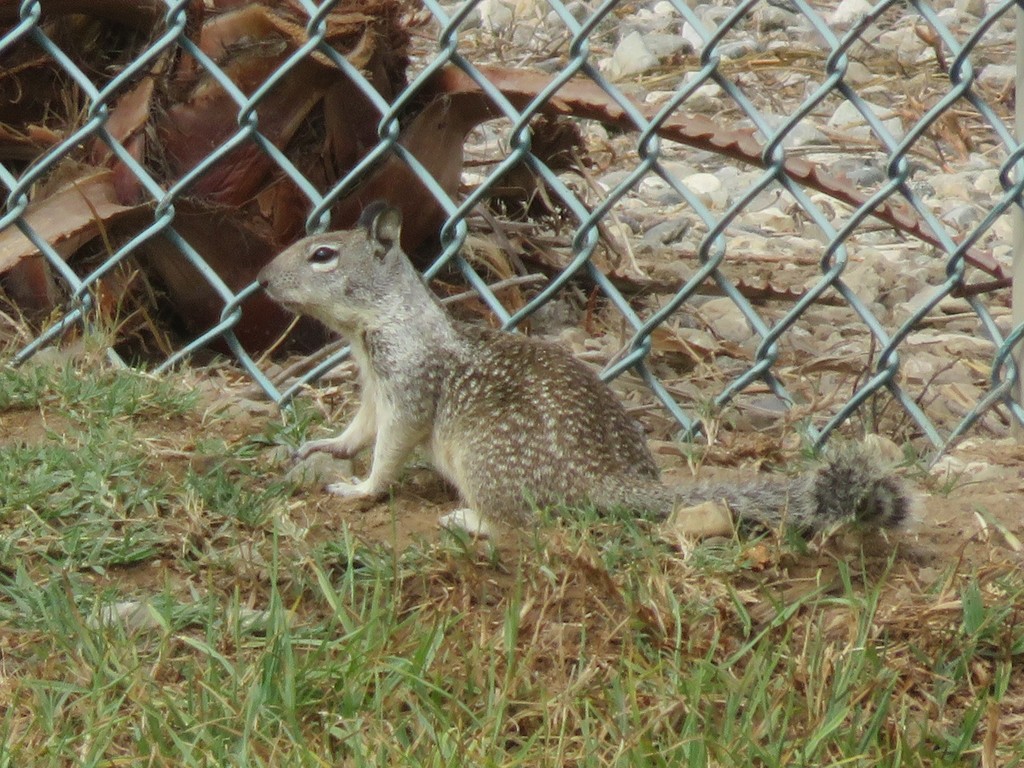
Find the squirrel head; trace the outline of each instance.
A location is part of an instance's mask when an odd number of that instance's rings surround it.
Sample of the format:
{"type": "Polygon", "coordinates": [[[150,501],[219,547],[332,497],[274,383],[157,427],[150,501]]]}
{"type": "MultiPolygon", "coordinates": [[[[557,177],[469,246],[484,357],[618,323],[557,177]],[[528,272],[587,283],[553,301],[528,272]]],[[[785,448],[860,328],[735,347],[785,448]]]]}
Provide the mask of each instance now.
{"type": "Polygon", "coordinates": [[[349,332],[372,326],[376,317],[405,300],[412,284],[426,291],[400,246],[401,214],[398,209],[383,202],[374,202],[365,209],[356,229],[330,232],[306,237],[288,247],[260,271],[256,279],[273,299],[292,311],[314,317],[338,331],[349,332]]]}

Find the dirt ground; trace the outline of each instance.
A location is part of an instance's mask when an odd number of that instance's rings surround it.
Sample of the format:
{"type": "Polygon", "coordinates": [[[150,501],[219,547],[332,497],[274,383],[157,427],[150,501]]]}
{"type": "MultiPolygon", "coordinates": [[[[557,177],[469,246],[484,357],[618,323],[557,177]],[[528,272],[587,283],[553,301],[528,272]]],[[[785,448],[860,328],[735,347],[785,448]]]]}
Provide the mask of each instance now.
{"type": "MultiPolygon", "coordinates": [[[[925,569],[940,569],[958,560],[969,570],[1008,561],[1024,564],[1024,446],[1011,439],[968,439],[936,464],[929,473],[918,467],[899,469],[916,496],[916,508],[910,523],[890,537],[905,559],[925,569]]],[[[402,483],[394,489],[392,498],[375,504],[337,498],[323,491],[322,483],[300,490],[294,499],[313,520],[329,529],[348,528],[355,536],[368,542],[379,542],[402,549],[417,540],[439,537],[438,518],[457,505],[457,496],[429,467],[424,457],[411,464],[402,483]]],[[[680,450],[667,450],[664,440],[653,445],[667,483],[685,483],[695,479],[680,450]]],[[[696,480],[743,480],[756,470],[756,462],[741,459],[738,466],[730,459],[725,467],[706,462],[697,470],[696,480]]],[[[749,455],[758,437],[737,438],[742,454],[749,455]]],[[[354,463],[356,477],[367,471],[369,456],[360,456],[354,463]]],[[[722,451],[709,451],[712,461],[721,459],[722,451]]]]}
{"type": "MultiPolygon", "coordinates": [[[[965,477],[949,491],[927,488],[931,483],[911,482],[920,495],[915,518],[905,530],[894,535],[896,542],[923,565],[937,567],[962,558],[976,566],[1010,557],[1024,566],[1024,477],[1024,447],[991,442],[974,446],[961,452],[976,460],[991,462],[984,481],[965,477]]],[[[438,536],[437,519],[456,503],[455,497],[439,478],[427,469],[415,469],[390,502],[368,505],[334,498],[321,490],[309,492],[308,498],[322,514],[345,521],[352,531],[370,541],[382,541],[401,547],[416,538],[438,536]]],[[[704,471],[701,476],[711,478],[743,477],[743,473],[734,471],[704,471]]]]}
{"type": "MultiPolygon", "coordinates": [[[[924,568],[940,568],[959,561],[969,570],[997,562],[1024,563],[1024,445],[1011,439],[968,438],[928,471],[918,465],[899,469],[918,499],[911,523],[890,536],[904,558],[924,568]]],[[[415,457],[389,499],[375,503],[341,499],[324,491],[325,482],[340,478],[338,466],[328,466],[326,477],[309,478],[288,500],[288,514],[320,542],[348,533],[368,544],[384,544],[402,550],[415,541],[435,541],[441,536],[437,519],[459,503],[453,490],[429,467],[426,457],[415,457]]],[[[154,446],[162,446],[158,460],[163,472],[179,477],[189,467],[200,470],[220,457],[203,455],[196,447],[213,433],[229,444],[243,442],[263,432],[270,422],[282,420],[276,405],[240,397],[240,388],[247,386],[237,374],[205,380],[200,372],[195,385],[203,394],[194,414],[137,423],[139,438],[154,446]]],[[[775,467],[804,462],[771,438],[751,433],[720,434],[715,446],[692,452],[687,447],[664,439],[651,442],[667,483],[685,483],[694,480],[743,480],[759,470],[767,454],[775,467]],[[687,466],[696,452],[700,466],[687,466]]],[[[0,444],[41,442],[76,429],[58,410],[42,406],[37,409],[0,411],[0,444]]],[[[310,428],[309,438],[325,436],[336,422],[339,430],[355,403],[350,376],[341,385],[329,383],[305,396],[317,399],[316,408],[330,415],[327,423],[310,428]]],[[[283,476],[294,464],[281,445],[264,451],[255,459],[257,472],[263,462],[267,479],[283,476]]],[[[366,472],[370,456],[365,452],[352,462],[340,462],[358,477],[366,472]]]]}

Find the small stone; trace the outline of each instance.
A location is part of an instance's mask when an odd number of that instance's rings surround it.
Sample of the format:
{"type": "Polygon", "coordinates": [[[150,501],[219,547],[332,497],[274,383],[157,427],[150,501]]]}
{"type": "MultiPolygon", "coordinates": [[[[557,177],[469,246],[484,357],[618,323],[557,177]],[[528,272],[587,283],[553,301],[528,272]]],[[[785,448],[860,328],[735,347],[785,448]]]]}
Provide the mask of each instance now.
{"type": "Polygon", "coordinates": [[[770,206],[759,211],[751,212],[743,216],[744,223],[755,227],[761,230],[774,233],[785,232],[796,232],[796,219],[775,206],[770,206]]]}
{"type": "MultiPolygon", "coordinates": [[[[873,133],[864,117],[852,102],[844,101],[837,108],[828,122],[829,127],[849,134],[852,138],[865,139],[872,137],[873,133]]],[[[905,134],[901,118],[888,108],[868,102],[863,102],[881,122],[883,127],[891,134],[894,139],[899,140],[905,134]]]]}
{"type": "Polygon", "coordinates": [[[160,629],[163,625],[154,614],[153,610],[147,601],[121,601],[101,607],[96,616],[90,616],[86,623],[92,628],[97,629],[117,625],[121,625],[127,632],[134,632],[160,629]]]}
{"type": "Polygon", "coordinates": [[[909,25],[884,32],[879,36],[878,45],[888,52],[895,54],[898,61],[904,64],[912,64],[918,61],[927,46],[915,31],[913,25],[909,25]]]}
{"type": "Polygon", "coordinates": [[[874,81],[879,76],[860,61],[851,61],[847,67],[844,79],[847,82],[855,86],[864,86],[874,81]]]}
{"type": "Polygon", "coordinates": [[[973,205],[964,203],[956,205],[942,215],[942,221],[955,229],[963,231],[971,228],[980,220],[981,212],[973,205]]]}
{"type": "MultiPolygon", "coordinates": [[[[610,191],[618,186],[631,175],[631,171],[617,170],[608,173],[598,179],[598,185],[606,191],[610,191]]],[[[640,183],[642,187],[643,182],[640,183]]]]}
{"type": "Polygon", "coordinates": [[[920,354],[912,358],[904,361],[900,369],[903,377],[908,381],[920,384],[930,382],[933,378],[938,366],[938,362],[936,356],[920,354]]]}
{"type": "Polygon", "coordinates": [[[515,15],[512,7],[501,0],[482,0],[478,7],[483,28],[495,33],[505,30],[512,22],[515,15]]]}
{"type": "Polygon", "coordinates": [[[751,428],[758,430],[765,430],[770,429],[777,425],[780,419],[785,417],[790,412],[790,405],[783,399],[774,394],[767,394],[744,398],[743,403],[744,417],[751,428]]]}
{"type": "Polygon", "coordinates": [[[975,181],[974,186],[975,190],[984,194],[991,195],[1000,193],[1003,191],[1000,179],[1000,171],[994,168],[979,173],[975,181]]]}
{"type": "Polygon", "coordinates": [[[877,300],[883,286],[884,277],[879,272],[875,264],[861,262],[863,263],[851,264],[843,273],[842,278],[849,288],[854,291],[861,300],[867,303],[873,303],[877,300]]]}
{"type": "Polygon", "coordinates": [[[634,31],[621,40],[608,63],[607,70],[608,76],[613,80],[620,80],[635,75],[641,74],[658,65],[659,59],[648,48],[640,32],[634,31]]]}
{"type": "Polygon", "coordinates": [[[882,167],[864,164],[846,171],[846,176],[851,182],[863,187],[873,187],[882,184],[886,179],[886,172],[882,167]]]}
{"type": "Polygon", "coordinates": [[[1002,474],[998,468],[987,462],[979,461],[968,461],[949,455],[940,458],[930,469],[930,474],[942,482],[957,482],[968,481],[974,483],[990,481],[997,481],[1003,479],[1002,474]]]}
{"type": "Polygon", "coordinates": [[[842,0],[833,12],[831,16],[830,21],[833,26],[845,28],[852,25],[864,16],[868,14],[873,8],[872,4],[866,0],[842,0]]]}
{"type": "Polygon", "coordinates": [[[717,112],[721,107],[721,102],[723,91],[721,87],[716,83],[710,81],[703,84],[686,97],[684,104],[686,108],[694,111],[703,112],[717,112]]]}
{"type": "Polygon", "coordinates": [[[954,8],[941,9],[937,14],[940,22],[951,29],[954,29],[967,22],[971,21],[971,17],[961,11],[954,8]]]}
{"type": "Polygon", "coordinates": [[[997,63],[990,63],[990,65],[985,65],[978,75],[978,82],[991,88],[997,91],[1007,91],[1011,89],[1017,81],[1017,67],[1014,65],[997,65],[997,63]]]}
{"type": "Polygon", "coordinates": [[[728,193],[724,188],[721,181],[714,175],[709,173],[696,173],[683,178],[682,183],[701,200],[703,204],[711,208],[722,208],[728,203],[729,197],[728,193]]]}
{"type": "Polygon", "coordinates": [[[660,106],[676,96],[676,91],[655,90],[647,93],[644,97],[644,103],[654,106],[660,106]]]}
{"type": "Polygon", "coordinates": [[[733,11],[732,5],[713,5],[709,4],[699,6],[695,9],[705,29],[710,30],[716,30],[721,27],[725,20],[731,16],[733,11]]]}
{"type": "Polygon", "coordinates": [[[670,56],[679,52],[692,52],[693,48],[688,41],[676,34],[652,33],[643,36],[644,43],[649,52],[657,58],[670,56]]]}
{"type": "Polygon", "coordinates": [[[986,13],[986,5],[985,0],[957,0],[955,8],[959,11],[970,16],[977,18],[983,17],[986,13]]]}
{"type": "Polygon", "coordinates": [[[972,188],[977,177],[976,173],[935,174],[931,180],[936,197],[948,200],[956,200],[962,197],[968,189],[972,188]]]}
{"type": "Polygon", "coordinates": [[[698,31],[688,23],[684,23],[682,30],[681,35],[684,40],[689,43],[693,50],[699,51],[703,49],[705,41],[698,31]]]}
{"type": "Polygon", "coordinates": [[[566,9],[576,21],[581,22],[590,16],[591,11],[586,5],[585,3],[576,0],[566,5],[566,9]]]}
{"type": "Polygon", "coordinates": [[[810,123],[804,122],[800,122],[791,128],[787,133],[783,143],[785,147],[797,148],[815,145],[822,146],[830,144],[830,142],[826,135],[816,126],[810,123]]]}
{"type": "Polygon", "coordinates": [[[643,241],[648,243],[655,247],[665,245],[676,243],[686,234],[690,227],[690,223],[685,220],[669,220],[656,225],[650,228],[643,236],[643,241]]]}
{"type": "Polygon", "coordinates": [[[759,44],[753,39],[748,39],[730,42],[720,45],[716,48],[716,52],[725,60],[736,60],[757,52],[760,48],[759,44]]]}
{"type": "Polygon", "coordinates": [[[679,201],[680,197],[678,193],[660,176],[651,174],[643,178],[637,187],[637,192],[643,197],[645,201],[666,204],[671,204],[679,201]]]}
{"type": "Polygon", "coordinates": [[[660,1],[655,3],[651,10],[654,15],[667,18],[678,18],[678,12],[672,3],[668,2],[668,0],[658,0],[660,1]]]}
{"type": "MultiPolygon", "coordinates": [[[[467,30],[479,28],[482,23],[479,5],[472,9],[464,18],[463,22],[460,26],[460,30],[467,30]]],[[[450,19],[452,17],[462,9],[464,3],[441,4],[441,8],[450,19]]]]}
{"type": "Polygon", "coordinates": [[[775,31],[785,30],[797,24],[802,17],[789,11],[770,5],[760,5],[754,14],[760,34],[765,35],[775,31]]]}
{"type": "Polygon", "coordinates": [[[718,536],[732,537],[734,530],[734,525],[730,508],[722,501],[708,501],[692,506],[680,506],[673,511],[669,518],[661,527],[660,534],[665,541],[681,548],[685,548],[685,542],[680,540],[718,536]]]}
{"type": "Polygon", "coordinates": [[[710,299],[700,307],[699,314],[709,326],[718,338],[742,344],[751,338],[753,332],[749,324],[737,306],[727,297],[710,299]]]}

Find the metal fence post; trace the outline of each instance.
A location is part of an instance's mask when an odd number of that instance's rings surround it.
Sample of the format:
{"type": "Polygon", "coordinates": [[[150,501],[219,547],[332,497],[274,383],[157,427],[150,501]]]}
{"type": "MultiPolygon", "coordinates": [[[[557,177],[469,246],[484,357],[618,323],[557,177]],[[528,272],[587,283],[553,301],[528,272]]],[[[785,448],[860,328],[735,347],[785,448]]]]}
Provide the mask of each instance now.
{"type": "MultiPolygon", "coordinates": [[[[1012,315],[1014,327],[1020,326],[1024,321],[1024,206],[1024,201],[1018,199],[1012,208],[1014,241],[1013,246],[1013,266],[1011,295],[1012,315]]],[[[1016,10],[1016,36],[1015,133],[1018,143],[1024,143],[1024,100],[1020,99],[1024,91],[1024,9],[1019,4],[1016,10]]],[[[1024,377],[1019,377],[1016,384],[1015,400],[1024,406],[1024,377]]],[[[1014,355],[1019,371],[1024,369],[1024,346],[1019,345],[1014,355]]],[[[1024,426],[1013,421],[1013,433],[1018,441],[1024,441],[1024,426]]],[[[1019,163],[1017,173],[1024,174],[1024,163],[1019,163]]]]}

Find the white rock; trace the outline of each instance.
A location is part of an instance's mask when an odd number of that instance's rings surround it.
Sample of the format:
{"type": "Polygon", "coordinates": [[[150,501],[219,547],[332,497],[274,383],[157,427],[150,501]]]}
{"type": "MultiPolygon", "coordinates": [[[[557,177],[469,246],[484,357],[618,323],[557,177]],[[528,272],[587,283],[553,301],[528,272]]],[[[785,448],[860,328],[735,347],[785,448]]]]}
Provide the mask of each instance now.
{"type": "Polygon", "coordinates": [[[678,12],[672,4],[666,0],[659,0],[659,2],[655,3],[651,10],[656,16],[667,17],[678,17],[678,12]]]}
{"type": "Polygon", "coordinates": [[[96,629],[109,626],[120,625],[129,632],[160,629],[163,625],[148,602],[131,600],[117,602],[101,606],[95,615],[89,616],[86,623],[92,628],[96,629]]]}
{"type": "Polygon", "coordinates": [[[770,238],[754,233],[744,232],[734,236],[729,239],[729,245],[730,251],[741,253],[748,253],[769,252],[771,248],[770,238]]]}
{"type": "Polygon", "coordinates": [[[645,95],[643,100],[646,104],[654,106],[659,106],[667,102],[676,95],[676,91],[655,90],[649,92],[645,95]]]}
{"type": "Polygon", "coordinates": [[[774,31],[784,30],[798,23],[803,17],[798,14],[769,5],[760,5],[754,12],[754,17],[757,23],[759,32],[762,36],[774,31]]]}
{"type": "Polygon", "coordinates": [[[615,50],[608,64],[607,74],[613,80],[620,80],[627,77],[640,74],[658,65],[659,59],[646,46],[643,36],[639,32],[635,31],[621,40],[615,50]]]}
{"type": "Polygon", "coordinates": [[[879,272],[874,264],[856,263],[848,266],[842,274],[842,279],[861,300],[868,303],[873,303],[877,300],[883,285],[883,277],[879,272]]]}
{"type": "Polygon", "coordinates": [[[842,0],[833,12],[830,18],[831,25],[839,27],[848,27],[872,10],[873,6],[868,0],[842,0]]]}
{"type": "MultiPolygon", "coordinates": [[[[464,18],[464,20],[460,26],[460,30],[464,30],[475,29],[481,26],[482,22],[479,5],[471,10],[464,18]]],[[[461,10],[464,3],[460,2],[445,4],[441,5],[442,10],[450,17],[454,15],[461,10]]]]}
{"type": "Polygon", "coordinates": [[[754,335],[746,319],[734,303],[727,296],[710,300],[701,305],[699,312],[718,338],[742,344],[747,341],[754,335]]]}
{"type": "Polygon", "coordinates": [[[803,147],[813,145],[828,145],[830,142],[824,133],[817,128],[819,127],[807,122],[801,122],[791,128],[787,134],[782,144],[788,148],[803,147]]]}
{"type": "MultiPolygon", "coordinates": [[[[866,139],[873,135],[870,127],[864,117],[852,102],[844,101],[836,110],[828,122],[829,127],[847,133],[853,138],[866,139]]],[[[899,140],[905,134],[901,118],[890,109],[868,102],[864,102],[880,120],[884,128],[892,135],[894,139],[899,140]]]]}
{"type": "Polygon", "coordinates": [[[997,169],[989,169],[978,174],[973,187],[982,194],[991,195],[1003,192],[1002,187],[999,179],[1000,173],[997,169]]]}
{"type": "Polygon", "coordinates": [[[721,181],[714,175],[709,173],[696,173],[682,179],[683,184],[699,198],[702,203],[711,208],[722,208],[729,202],[729,194],[724,188],[721,181]]]}
{"type": "Polygon", "coordinates": [[[689,94],[683,103],[687,109],[703,112],[707,112],[718,111],[722,105],[721,101],[723,93],[722,88],[716,83],[712,81],[708,81],[689,94]]]}
{"type": "Polygon", "coordinates": [[[946,224],[960,231],[964,231],[974,226],[980,219],[984,212],[973,204],[965,203],[956,203],[947,210],[942,213],[941,220],[946,224]]]}
{"type": "Polygon", "coordinates": [[[478,7],[483,27],[492,32],[500,32],[507,28],[512,22],[515,14],[511,5],[501,0],[483,0],[478,7]]]}
{"type": "Polygon", "coordinates": [[[693,50],[689,43],[679,35],[673,34],[655,33],[651,33],[643,36],[644,43],[648,51],[657,58],[670,56],[682,50],[693,50]]]}
{"type": "Polygon", "coordinates": [[[961,11],[954,8],[940,10],[937,15],[940,21],[946,26],[952,29],[956,29],[957,27],[971,19],[968,15],[961,11]]]}
{"type": "MultiPolygon", "coordinates": [[[[623,182],[629,175],[629,171],[617,170],[608,173],[598,179],[597,184],[605,191],[609,191],[623,182]]],[[[643,186],[649,177],[647,177],[639,184],[641,195],[643,186]]]]}
{"type": "Polygon", "coordinates": [[[1004,479],[1004,475],[998,468],[987,462],[981,461],[974,461],[966,462],[962,459],[948,455],[942,457],[931,467],[930,474],[943,482],[965,482],[978,483],[1004,479]]]}
{"type": "Polygon", "coordinates": [[[1007,244],[1013,236],[1013,223],[1011,217],[1007,214],[1005,214],[994,222],[991,230],[993,239],[1007,244]]]}
{"type": "Polygon", "coordinates": [[[681,33],[683,39],[691,45],[693,49],[698,51],[702,50],[705,44],[704,39],[696,29],[688,23],[684,23],[681,33]]]}
{"type": "Polygon", "coordinates": [[[739,40],[733,41],[719,45],[716,49],[717,53],[725,60],[734,60],[742,58],[757,51],[758,47],[757,41],[752,38],[747,38],[739,40]]]}
{"type": "Polygon", "coordinates": [[[733,12],[733,4],[729,3],[725,3],[720,5],[704,4],[699,5],[694,9],[698,14],[701,22],[704,28],[710,30],[718,30],[724,22],[733,12]]]}
{"type": "Polygon", "coordinates": [[[926,44],[917,34],[912,25],[907,25],[883,33],[879,36],[878,45],[886,51],[895,54],[898,61],[904,64],[911,64],[916,62],[920,59],[926,48],[926,44]]]}
{"type": "Polygon", "coordinates": [[[922,356],[918,356],[904,361],[900,369],[904,378],[909,381],[916,383],[921,383],[930,381],[934,376],[937,366],[936,358],[930,355],[927,359],[922,356]]]}
{"type": "Polygon", "coordinates": [[[978,174],[962,173],[938,174],[930,179],[936,198],[942,200],[960,200],[966,197],[969,190],[973,188],[978,174]]]}
{"type": "Polygon", "coordinates": [[[743,223],[771,232],[795,232],[797,228],[795,219],[777,207],[771,206],[759,211],[749,213],[743,216],[743,223]]]}
{"type": "Polygon", "coordinates": [[[670,185],[660,176],[656,174],[651,174],[644,177],[639,183],[636,188],[639,195],[645,199],[649,199],[655,196],[660,195],[670,189],[670,185]]]}
{"type": "Polygon", "coordinates": [[[956,9],[967,15],[979,18],[985,15],[986,11],[986,5],[985,0],[957,0],[956,5],[956,9]]]}
{"type": "Polygon", "coordinates": [[[676,160],[662,161],[659,166],[668,173],[679,179],[698,173],[697,169],[689,163],[676,160]]]}
{"type": "Polygon", "coordinates": [[[987,64],[982,69],[977,78],[979,83],[986,85],[998,91],[1008,90],[1014,86],[1016,79],[1016,66],[1009,64],[987,64]]]}
{"type": "Polygon", "coordinates": [[[857,86],[863,86],[875,80],[879,76],[860,61],[851,61],[848,66],[844,78],[848,83],[857,86]]]}

